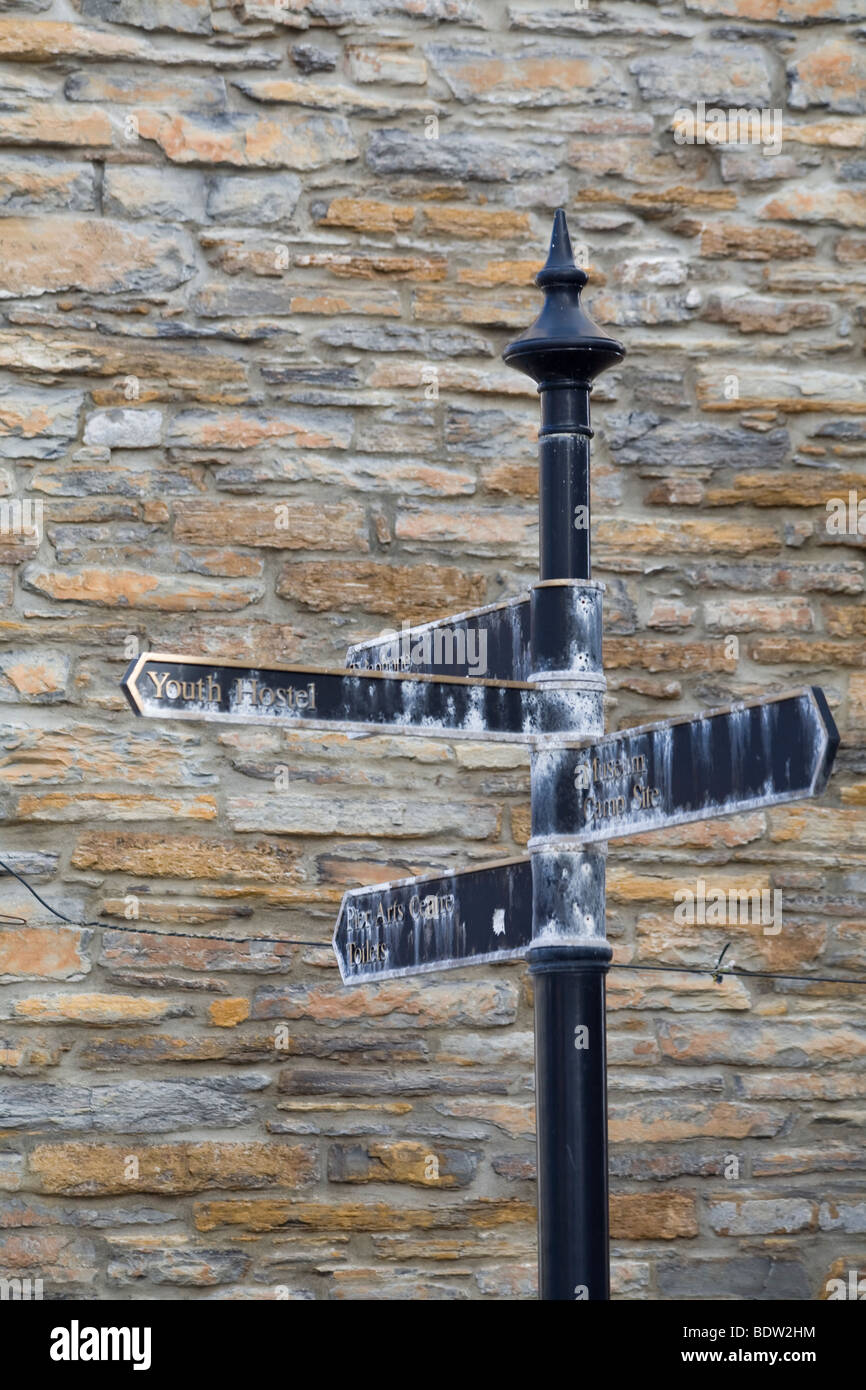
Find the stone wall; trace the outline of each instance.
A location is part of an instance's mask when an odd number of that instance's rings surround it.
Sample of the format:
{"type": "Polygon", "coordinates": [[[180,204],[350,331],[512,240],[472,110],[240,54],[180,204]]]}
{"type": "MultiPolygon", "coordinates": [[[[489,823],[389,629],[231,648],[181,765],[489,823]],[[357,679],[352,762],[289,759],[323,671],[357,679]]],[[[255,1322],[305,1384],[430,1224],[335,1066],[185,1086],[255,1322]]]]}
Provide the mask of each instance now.
{"type": "MultiPolygon", "coordinates": [[[[614,845],[609,860],[609,924],[619,962],[705,964],[733,937],[737,964],[800,975],[865,975],[866,615],[857,501],[866,495],[862,304],[866,272],[866,28],[856,0],[725,0],[567,5],[460,0],[0,0],[0,369],[2,856],[80,928],[66,926],[6,878],[0,927],[0,1274],[43,1279],[46,1298],[525,1298],[534,1292],[532,1018],[529,979],[520,964],[344,991],[327,942],[345,886],[519,853],[528,832],[528,760],[510,747],[134,722],[118,691],[126,660],[140,648],[341,664],[347,643],[388,627],[507,596],[532,580],[537,554],[534,396],[498,353],[538,312],[532,281],[560,204],[591,273],[587,307],[629,350],[594,393],[594,559],[606,593],[609,728],[819,681],[844,735],[837,771],[824,800],[614,845]],[[781,890],[782,930],[674,921],[675,893],[713,887],[781,890]],[[696,105],[764,108],[766,142],[732,146],[678,113],[696,105]],[[269,934],[311,944],[244,944],[269,934]]],[[[850,986],[613,971],[610,983],[613,1276],[618,1297],[822,1298],[828,1277],[866,1266],[864,991],[850,986]]]]}

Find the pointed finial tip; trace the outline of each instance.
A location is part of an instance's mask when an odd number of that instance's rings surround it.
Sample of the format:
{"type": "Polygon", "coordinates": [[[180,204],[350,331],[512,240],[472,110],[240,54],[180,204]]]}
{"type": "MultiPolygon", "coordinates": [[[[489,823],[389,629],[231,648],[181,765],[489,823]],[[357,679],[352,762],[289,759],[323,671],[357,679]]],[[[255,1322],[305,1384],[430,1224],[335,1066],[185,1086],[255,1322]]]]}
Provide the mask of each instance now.
{"type": "Polygon", "coordinates": [[[536,284],[541,287],[557,282],[575,281],[581,286],[586,283],[587,275],[576,266],[567,223],[565,210],[560,208],[555,211],[548,256],[544,266],[536,277],[536,284]]]}
{"type": "Polygon", "coordinates": [[[564,236],[567,240],[569,236],[567,223],[566,212],[564,208],[559,208],[555,210],[552,232],[552,242],[564,236]]]}

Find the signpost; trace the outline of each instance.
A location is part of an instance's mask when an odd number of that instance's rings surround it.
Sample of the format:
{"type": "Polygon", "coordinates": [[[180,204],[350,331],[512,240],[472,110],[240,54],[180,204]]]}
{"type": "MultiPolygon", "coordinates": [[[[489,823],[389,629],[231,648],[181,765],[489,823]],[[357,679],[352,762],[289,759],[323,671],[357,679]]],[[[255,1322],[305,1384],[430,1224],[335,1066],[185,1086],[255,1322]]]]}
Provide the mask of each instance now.
{"type": "Polygon", "coordinates": [[[623,359],[624,349],[592,324],[579,300],[588,276],[574,264],[564,213],[556,215],[547,263],[535,278],[546,299],[533,328],[505,350],[505,360],[537,382],[540,399],[540,579],[515,599],[351,646],[346,669],[305,669],[271,664],[254,668],[178,655],[145,652],[127,670],[122,687],[136,715],[298,726],[345,731],[391,731],[527,743],[531,750],[532,833],[529,858],[505,860],[445,875],[403,880],[345,893],[335,931],[334,948],[346,985],[524,955],[534,978],[538,1173],[539,1291],[542,1300],[603,1300],[609,1297],[605,978],[612,956],[605,932],[606,842],[627,835],[821,794],[830,774],[839,738],[824,695],[815,687],[603,737],[602,585],[590,578],[589,396],[594,376],[623,359]]]}

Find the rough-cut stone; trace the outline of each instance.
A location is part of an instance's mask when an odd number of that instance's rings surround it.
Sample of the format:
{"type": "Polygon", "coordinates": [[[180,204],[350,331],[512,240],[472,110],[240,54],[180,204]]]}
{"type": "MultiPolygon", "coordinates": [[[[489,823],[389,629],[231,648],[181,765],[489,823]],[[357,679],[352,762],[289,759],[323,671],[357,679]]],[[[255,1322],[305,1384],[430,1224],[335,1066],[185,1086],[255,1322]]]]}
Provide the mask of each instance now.
{"type": "Polygon", "coordinates": [[[268,1085],[268,1078],[253,1073],[228,1077],[214,1077],[191,1080],[125,1081],[96,1086],[66,1085],[36,1083],[0,1085],[5,1127],[38,1131],[62,1130],[133,1134],[181,1132],[192,1127],[229,1128],[246,1123],[254,1113],[254,1095],[268,1085]]]}
{"type": "Polygon", "coordinates": [[[755,227],[718,221],[704,225],[701,235],[700,247],[702,256],[712,259],[730,257],[736,259],[766,261],[781,259],[796,259],[812,255],[815,249],[813,241],[808,237],[789,228],[769,227],[755,227]]]}
{"type": "Polygon", "coordinates": [[[701,408],[709,411],[756,410],[782,411],[797,414],[804,412],[841,412],[866,415],[866,396],[861,381],[853,374],[809,366],[795,372],[785,365],[767,366],[752,362],[745,372],[741,365],[728,360],[712,364],[697,364],[697,394],[701,408]]]}
{"type": "Polygon", "coordinates": [[[830,184],[822,184],[784,190],[763,204],[758,214],[762,217],[783,221],[811,223],[827,222],[845,227],[866,227],[866,193],[836,187],[830,184]]]}
{"type": "Polygon", "coordinates": [[[742,333],[787,334],[791,331],[826,326],[832,322],[834,315],[831,306],[807,300],[792,301],[757,295],[744,290],[727,290],[707,296],[701,316],[710,322],[734,323],[742,333]]]}
{"type": "Polygon", "coordinates": [[[335,411],[273,410],[222,412],[190,410],[177,413],[170,426],[166,441],[168,445],[182,448],[241,449],[259,448],[272,441],[283,447],[314,448],[348,448],[352,438],[352,422],[349,416],[335,411]]]}
{"type": "Polygon", "coordinates": [[[155,1285],[169,1285],[200,1288],[232,1283],[242,1278],[251,1265],[251,1256],[242,1251],[203,1248],[195,1244],[185,1249],[174,1246],[137,1248],[141,1239],[131,1237],[124,1241],[116,1237],[109,1247],[110,1256],[106,1268],[108,1285],[124,1287],[146,1280],[155,1285]]]}
{"type": "Polygon", "coordinates": [[[396,1143],[331,1144],[328,1151],[328,1178],[333,1183],[365,1183],[370,1182],[403,1183],[416,1186],[452,1189],[470,1187],[477,1168],[479,1154],[470,1150],[405,1141],[396,1143]]]}
{"type": "Polygon", "coordinates": [[[300,1200],[261,1199],[209,1200],[195,1205],[195,1228],[202,1232],[237,1227],[252,1233],[309,1228],[336,1231],[426,1232],[439,1230],[496,1231],[512,1225],[522,1226],[534,1220],[535,1212],[531,1203],[519,1198],[465,1199],[458,1205],[396,1207],[392,1202],[331,1202],[323,1204],[300,1200]]]}
{"type": "MultiPolygon", "coordinates": [[[[84,26],[74,23],[49,20],[25,20],[13,17],[8,19],[0,18],[0,58],[25,62],[37,62],[60,58],[73,58],[84,60],[123,61],[180,64],[207,62],[215,66],[237,67],[237,52],[229,48],[221,53],[218,49],[201,50],[179,44],[159,48],[147,39],[84,26]]],[[[265,49],[255,50],[249,49],[244,52],[244,63],[259,66],[273,66],[276,56],[265,49]]]]}
{"type": "Polygon", "coordinates": [[[41,156],[19,155],[8,153],[0,161],[0,206],[7,215],[53,211],[94,211],[96,204],[95,177],[93,168],[90,164],[66,163],[41,156]]]}
{"type": "Polygon", "coordinates": [[[731,1298],[761,1301],[790,1300],[806,1300],[812,1297],[805,1268],[796,1258],[765,1255],[745,1255],[740,1257],[727,1255],[723,1258],[700,1260],[673,1259],[659,1264],[657,1275],[662,1296],[671,1299],[710,1299],[731,1298]]]}
{"type": "Polygon", "coordinates": [[[216,222],[262,225],[286,222],[292,217],[301,193],[301,182],[297,176],[285,173],[278,176],[268,175],[250,175],[244,178],[215,175],[209,181],[206,198],[206,212],[208,217],[216,222]]]}
{"type": "MultiPolygon", "coordinates": [[[[423,85],[427,82],[428,69],[424,58],[413,50],[411,41],[398,40],[379,44],[359,43],[347,46],[346,51],[350,73],[354,81],[365,83],[391,83],[397,85],[423,85]]],[[[326,66],[336,66],[332,58],[326,66]]]]}
{"type": "Polygon", "coordinates": [[[291,46],[290,53],[291,60],[299,70],[306,74],[311,72],[332,71],[337,67],[337,59],[332,52],[310,43],[298,43],[291,46]]]}
{"type": "Polygon", "coordinates": [[[91,221],[68,217],[25,219],[7,218],[0,221],[0,297],[16,297],[75,289],[111,294],[174,289],[195,273],[191,247],[182,233],[156,226],[135,228],[106,220],[91,221]]]}
{"type": "Polygon", "coordinates": [[[7,146],[31,146],[52,145],[98,149],[112,146],[114,142],[114,131],[108,114],[97,107],[90,106],[71,110],[63,105],[40,100],[32,104],[0,111],[0,137],[7,146]]]}
{"type": "MultiPolygon", "coordinates": [[[[194,306],[197,313],[205,317],[234,319],[246,312],[280,317],[301,314],[324,316],[349,314],[384,315],[400,317],[400,299],[395,292],[378,288],[358,291],[330,286],[316,285],[288,291],[284,288],[258,287],[254,290],[245,285],[210,284],[205,286],[196,294],[194,306]]],[[[271,275],[274,259],[269,249],[261,253],[264,257],[264,273],[271,275]]],[[[232,266],[232,274],[242,266],[232,266]]]]}
{"type": "Polygon", "coordinates": [[[634,412],[625,418],[609,414],[605,432],[608,445],[618,464],[637,466],[642,470],[673,468],[687,464],[692,467],[716,469],[732,466],[769,469],[780,467],[789,456],[790,442],[786,429],[777,428],[761,434],[737,426],[729,427],[701,422],[687,422],[663,417],[650,412],[634,412]]]}
{"type": "Polygon", "coordinates": [[[142,108],[136,111],[140,139],[154,142],[173,163],[184,164],[203,162],[210,165],[231,165],[243,168],[266,167],[313,171],[334,161],[353,161],[360,153],[344,118],[326,115],[294,115],[277,119],[246,112],[207,117],[203,114],[170,115],[142,108]]]}
{"type": "Polygon", "coordinates": [[[374,327],[350,324],[329,326],[317,333],[317,341],[328,346],[340,348],[345,347],[364,352],[380,353],[403,352],[418,353],[434,359],[446,359],[463,356],[491,356],[491,350],[488,341],[479,334],[457,328],[428,330],[410,325],[390,323],[374,327]]]}
{"type": "Polygon", "coordinates": [[[852,21],[857,17],[857,0],[686,0],[686,10],[698,11],[704,15],[762,22],[811,25],[817,22],[852,21]]]}
{"type": "Polygon", "coordinates": [[[71,669],[70,657],[62,652],[49,650],[41,652],[31,650],[7,649],[0,653],[0,701],[13,703],[19,701],[26,703],[53,703],[67,698],[71,669]]]}
{"type": "Polygon", "coordinates": [[[718,1200],[710,1203],[709,1218],[713,1229],[722,1235],[790,1235],[815,1229],[817,1213],[815,1202],[803,1198],[771,1199],[737,1197],[732,1200],[718,1200]]]}
{"type": "MultiPolygon", "coordinates": [[[[407,805],[397,799],[342,797],[331,794],[326,798],[315,798],[314,834],[332,836],[356,836],[375,835],[400,838],[422,838],[430,836],[456,834],[466,839],[488,839],[495,831],[499,822],[496,808],[484,803],[470,803],[457,810],[448,802],[429,801],[407,805]]],[[[281,834],[309,833],[310,817],[313,801],[308,792],[301,796],[288,791],[279,795],[230,797],[226,808],[229,822],[237,831],[256,831],[281,834]]]]}
{"type": "Polygon", "coordinates": [[[365,612],[391,616],[405,615],[408,621],[429,620],[447,611],[459,611],[483,603],[486,584],[482,575],[453,567],[424,564],[413,566],[380,565],[372,562],[333,561],[294,561],[284,567],[277,580],[276,592],[283,598],[292,599],[315,611],[341,611],[357,608],[365,612]]]}
{"type": "Polygon", "coordinates": [[[94,831],[81,834],[72,853],[73,866],[80,869],[96,869],[102,872],[122,872],[145,877],[166,877],[170,867],[174,878],[230,880],[236,877],[243,882],[278,882],[294,876],[297,851],[281,844],[262,840],[240,843],[231,839],[204,839],[193,836],[94,831]]]}
{"type": "Polygon", "coordinates": [[[84,442],[90,445],[121,449],[138,448],[147,448],[160,444],[164,414],[160,410],[118,409],[96,412],[86,418],[84,432],[84,442]]]}
{"type": "Polygon", "coordinates": [[[615,105],[624,99],[627,90],[609,62],[599,58],[589,59],[582,44],[534,44],[522,45],[504,58],[501,49],[493,50],[486,47],[435,44],[428,47],[427,54],[436,72],[446,81],[451,92],[462,102],[476,101],[511,106],[543,107],[584,103],[615,105]]]}
{"type": "Polygon", "coordinates": [[[81,603],[104,607],[154,609],[166,611],[226,611],[247,607],[261,597],[264,591],[262,583],[240,580],[230,583],[176,576],[157,575],[143,570],[86,569],[79,572],[61,569],[46,569],[34,564],[22,571],[21,584],[29,591],[63,603],[81,603]]]}
{"type": "Polygon", "coordinates": [[[310,1145],[271,1142],[181,1143],[136,1149],[135,1171],[130,1171],[127,1147],[87,1143],[65,1143],[38,1145],[29,1156],[28,1165],[42,1192],[72,1196],[111,1196],[128,1192],[173,1194],[201,1192],[211,1188],[231,1190],[263,1187],[296,1188],[306,1186],[317,1176],[316,1149],[310,1145]]]}
{"type": "Polygon", "coordinates": [[[262,501],[255,503],[197,500],[181,500],[175,504],[175,538],[180,541],[202,544],[208,542],[221,526],[224,536],[234,544],[280,549],[330,549],[336,551],[365,551],[369,549],[363,507],[353,503],[330,503],[320,504],[298,501],[287,503],[262,501]]]}
{"type": "Polygon", "coordinates": [[[283,77],[236,78],[233,84],[251,100],[265,104],[279,104],[324,111],[338,111],[342,116],[395,117],[407,111],[433,112],[435,108],[432,103],[404,94],[387,97],[365,88],[358,88],[328,83],[303,82],[283,77]]]}
{"type": "Polygon", "coordinates": [[[789,90],[788,104],[795,108],[822,106],[841,113],[860,114],[866,111],[866,60],[858,49],[840,38],[833,38],[796,60],[788,69],[789,90]]]}
{"type": "Polygon", "coordinates": [[[308,1020],[321,1025],[351,1022],[366,1017],[375,1017],[379,1028],[418,1028],[466,1026],[485,1029],[500,1027],[514,1022],[517,1016],[518,998],[517,985],[501,980],[446,983],[422,978],[397,980],[370,987],[364,995],[335,986],[298,987],[294,986],[266,987],[256,992],[252,1015],[254,1019],[308,1020]]]}
{"type": "Polygon", "coordinates": [[[318,212],[315,204],[312,212],[323,225],[330,226],[350,227],[360,231],[393,231],[413,223],[416,213],[414,206],[384,203],[375,200],[337,197],[325,205],[318,205],[322,211],[318,212]]]}
{"type": "Polygon", "coordinates": [[[157,0],[153,3],[142,4],[140,0],[77,0],[77,5],[82,15],[88,19],[105,20],[149,30],[167,30],[192,34],[209,34],[213,32],[210,4],[203,0],[157,0]]]}
{"type": "Polygon", "coordinates": [[[23,387],[0,384],[0,441],[5,458],[51,459],[60,457],[76,437],[84,396],[79,390],[38,387],[23,387]]]}
{"type": "Polygon", "coordinates": [[[167,1001],[137,996],[76,994],[69,994],[26,997],[16,1000],[8,1011],[9,1017],[42,1023],[62,1022],[91,1025],[107,1025],[120,1023],[150,1022],[191,1013],[189,1006],[180,1006],[167,1001]]]}
{"type": "Polygon", "coordinates": [[[481,182],[492,182],[531,176],[536,177],[555,168],[557,148],[561,138],[555,136],[542,141],[507,142],[469,133],[443,135],[440,139],[429,140],[408,130],[384,129],[374,133],[367,147],[366,160],[371,171],[379,175],[410,174],[433,174],[441,178],[475,179],[481,182]]]}
{"type": "MultiPolygon", "coordinates": [[[[52,928],[42,926],[0,930],[0,978],[5,983],[16,981],[48,979],[59,980],[81,980],[90,970],[89,948],[93,933],[88,929],[80,929],[59,926],[52,928]]],[[[4,899],[4,911],[9,912],[9,903],[4,899]]]]}
{"type": "Polygon", "coordinates": [[[663,1194],[615,1194],[611,1200],[610,1215],[610,1231],[612,1239],[675,1239],[679,1237],[694,1237],[699,1233],[694,1199],[689,1193],[670,1191],[663,1194]]]}
{"type": "Polygon", "coordinates": [[[145,218],[163,222],[204,222],[207,218],[204,187],[199,173],[170,169],[160,169],[137,166],[128,167],[109,165],[105,171],[103,186],[103,204],[105,211],[114,217],[127,218],[145,218]]]}
{"type": "Polygon", "coordinates": [[[742,107],[770,105],[771,77],[769,65],[762,49],[749,43],[712,48],[691,47],[674,53],[669,49],[634,59],[628,66],[636,78],[641,97],[648,100],[668,99],[680,106],[702,100],[709,106],[742,107]]]}
{"type": "Polygon", "coordinates": [[[720,161],[721,176],[724,182],[749,184],[788,180],[802,175],[821,163],[820,155],[814,151],[804,150],[782,155],[772,147],[755,146],[739,147],[728,145],[723,148],[720,161]]]}
{"type": "MultiPolygon", "coordinates": [[[[150,102],[156,105],[179,106],[185,110],[225,108],[227,98],[225,78],[215,75],[200,76],[185,72],[179,75],[146,68],[128,72],[107,66],[103,69],[81,68],[70,73],[62,87],[66,101],[131,105],[150,102]]],[[[161,61],[169,61],[172,50],[163,48],[160,52],[161,61]]],[[[190,55],[181,54],[182,60],[190,55]]]]}
{"type": "Polygon", "coordinates": [[[579,33],[588,36],[618,35],[633,37],[637,34],[655,37],[689,37],[694,31],[693,27],[665,18],[659,19],[654,12],[636,12],[627,16],[620,16],[616,11],[583,11],[560,6],[541,9],[519,4],[510,4],[508,8],[509,26],[515,29],[565,34],[579,33]]]}

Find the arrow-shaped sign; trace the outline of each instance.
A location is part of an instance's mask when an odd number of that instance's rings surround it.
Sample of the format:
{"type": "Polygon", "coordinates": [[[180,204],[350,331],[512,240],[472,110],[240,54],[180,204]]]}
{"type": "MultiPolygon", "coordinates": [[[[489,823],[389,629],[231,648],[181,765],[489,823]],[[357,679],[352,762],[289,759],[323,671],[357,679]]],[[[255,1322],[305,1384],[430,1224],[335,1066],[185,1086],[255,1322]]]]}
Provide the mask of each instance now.
{"type": "Polygon", "coordinates": [[[252,667],[173,654],[144,653],[130,664],[121,685],[136,715],[165,718],[290,725],[355,732],[387,731],[528,743],[541,733],[565,733],[578,726],[581,695],[575,691],[547,692],[534,685],[517,681],[478,681],[454,677],[272,665],[252,667]]]}
{"type": "Polygon", "coordinates": [[[822,691],[812,687],[776,697],[735,705],[694,718],[664,721],[580,747],[550,748],[535,752],[533,762],[533,840],[599,841],[819,795],[827,783],[840,737],[822,691]],[[562,833],[563,825],[573,825],[573,831],[562,833]]]}
{"type": "Polygon", "coordinates": [[[532,928],[532,879],[529,858],[500,861],[442,876],[412,878],[349,891],[344,896],[332,941],[344,983],[354,983],[519,957],[530,944],[532,928]]]}

